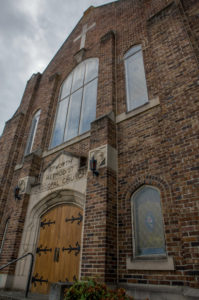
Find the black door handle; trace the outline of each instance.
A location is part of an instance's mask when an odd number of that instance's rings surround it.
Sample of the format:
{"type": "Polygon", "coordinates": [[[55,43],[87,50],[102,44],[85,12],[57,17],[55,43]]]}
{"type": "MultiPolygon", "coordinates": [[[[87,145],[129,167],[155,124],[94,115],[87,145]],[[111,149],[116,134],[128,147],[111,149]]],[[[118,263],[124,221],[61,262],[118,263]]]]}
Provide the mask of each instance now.
{"type": "Polygon", "coordinates": [[[58,262],[59,260],[59,258],[60,248],[55,248],[54,255],[54,262],[58,262]]]}

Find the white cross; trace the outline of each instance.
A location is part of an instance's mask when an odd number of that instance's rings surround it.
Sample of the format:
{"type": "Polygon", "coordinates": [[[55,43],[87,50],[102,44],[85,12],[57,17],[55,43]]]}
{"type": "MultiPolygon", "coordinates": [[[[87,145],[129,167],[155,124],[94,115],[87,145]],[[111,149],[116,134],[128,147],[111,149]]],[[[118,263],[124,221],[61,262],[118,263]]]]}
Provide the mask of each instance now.
{"type": "Polygon", "coordinates": [[[84,48],[85,44],[86,37],[86,33],[97,24],[95,23],[93,23],[89,28],[86,23],[85,25],[84,25],[82,29],[82,33],[76,38],[74,40],[75,43],[78,39],[82,38],[81,39],[80,49],[84,48]]]}

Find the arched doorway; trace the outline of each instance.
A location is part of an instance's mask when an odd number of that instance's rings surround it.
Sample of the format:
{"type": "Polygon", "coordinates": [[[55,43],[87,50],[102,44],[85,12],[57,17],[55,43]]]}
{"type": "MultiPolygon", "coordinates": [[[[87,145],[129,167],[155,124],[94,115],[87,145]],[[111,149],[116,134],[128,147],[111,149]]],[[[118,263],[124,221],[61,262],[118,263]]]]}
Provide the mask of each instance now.
{"type": "MultiPolygon", "coordinates": [[[[31,291],[35,293],[47,293],[52,282],[65,281],[74,281],[76,278],[79,279],[80,270],[82,230],[84,211],[85,195],[75,191],[69,190],[62,190],[51,193],[44,198],[37,197],[37,203],[30,201],[28,209],[20,249],[19,256],[27,252],[31,252],[35,254],[35,261],[34,270],[32,276],[33,280],[32,284],[31,291]],[[73,250],[72,248],[77,248],[77,251],[73,250]]],[[[18,262],[16,267],[14,283],[13,287],[16,288],[24,289],[26,285],[29,268],[29,262],[28,258],[18,262]]],[[[31,200],[35,200],[33,197],[31,200]]]]}

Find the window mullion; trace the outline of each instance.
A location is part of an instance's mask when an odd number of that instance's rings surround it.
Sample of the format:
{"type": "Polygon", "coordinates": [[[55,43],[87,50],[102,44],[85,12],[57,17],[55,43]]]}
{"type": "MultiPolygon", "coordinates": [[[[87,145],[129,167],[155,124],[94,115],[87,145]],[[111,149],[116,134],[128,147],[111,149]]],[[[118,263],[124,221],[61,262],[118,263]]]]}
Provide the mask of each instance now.
{"type": "Polygon", "coordinates": [[[70,99],[71,95],[70,95],[65,99],[63,100],[67,100],[68,97],[68,99],[67,110],[65,120],[64,130],[63,131],[62,142],[64,142],[65,131],[66,129],[66,123],[68,114],[70,99]]]}
{"type": "Polygon", "coordinates": [[[81,101],[80,114],[79,122],[78,131],[78,135],[80,131],[80,127],[82,116],[82,107],[84,99],[83,100],[84,91],[84,87],[85,77],[87,65],[85,65],[84,76],[83,80],[82,93],[81,101]]]}
{"type": "Polygon", "coordinates": [[[63,142],[65,141],[65,137],[67,128],[67,122],[69,109],[71,97],[72,95],[72,90],[74,75],[75,72],[73,71],[71,83],[70,92],[68,96],[69,100],[68,98],[68,104],[66,116],[64,129],[63,134],[63,142]]]}

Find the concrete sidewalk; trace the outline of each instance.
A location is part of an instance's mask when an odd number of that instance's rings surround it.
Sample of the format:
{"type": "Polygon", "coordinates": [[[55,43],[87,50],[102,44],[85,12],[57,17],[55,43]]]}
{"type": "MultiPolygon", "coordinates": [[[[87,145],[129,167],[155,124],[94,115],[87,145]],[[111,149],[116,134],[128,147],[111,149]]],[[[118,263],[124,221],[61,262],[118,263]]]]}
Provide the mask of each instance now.
{"type": "Polygon", "coordinates": [[[8,291],[0,290],[0,300],[28,300],[48,300],[49,295],[34,294],[30,293],[28,294],[28,298],[25,298],[25,292],[23,291],[8,291]]]}

